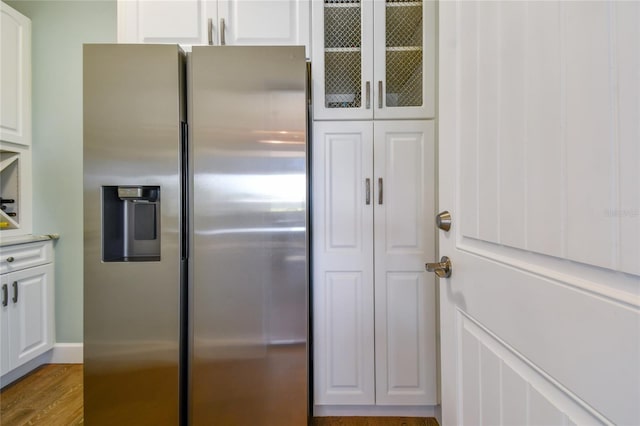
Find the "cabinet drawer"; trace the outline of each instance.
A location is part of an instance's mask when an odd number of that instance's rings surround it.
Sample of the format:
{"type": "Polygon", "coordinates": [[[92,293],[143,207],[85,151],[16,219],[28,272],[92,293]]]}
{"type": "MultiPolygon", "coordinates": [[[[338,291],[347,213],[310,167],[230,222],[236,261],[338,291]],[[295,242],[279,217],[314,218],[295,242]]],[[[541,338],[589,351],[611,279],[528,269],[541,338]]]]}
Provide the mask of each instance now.
{"type": "Polygon", "coordinates": [[[51,241],[44,241],[39,242],[0,247],[0,274],[15,271],[40,265],[52,262],[52,245],[51,241]]]}

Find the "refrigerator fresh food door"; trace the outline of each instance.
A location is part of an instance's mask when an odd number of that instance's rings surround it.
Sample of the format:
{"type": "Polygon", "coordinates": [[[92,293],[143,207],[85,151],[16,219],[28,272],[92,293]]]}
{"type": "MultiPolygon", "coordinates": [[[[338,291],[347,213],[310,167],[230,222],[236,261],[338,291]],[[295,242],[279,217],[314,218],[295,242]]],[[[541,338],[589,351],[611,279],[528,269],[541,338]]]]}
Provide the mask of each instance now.
{"type": "Polygon", "coordinates": [[[304,47],[195,47],[189,62],[190,121],[193,153],[194,186],[192,314],[193,340],[191,387],[191,412],[193,425],[307,425],[308,406],[307,339],[308,323],[306,125],[306,69],[304,47]]]}

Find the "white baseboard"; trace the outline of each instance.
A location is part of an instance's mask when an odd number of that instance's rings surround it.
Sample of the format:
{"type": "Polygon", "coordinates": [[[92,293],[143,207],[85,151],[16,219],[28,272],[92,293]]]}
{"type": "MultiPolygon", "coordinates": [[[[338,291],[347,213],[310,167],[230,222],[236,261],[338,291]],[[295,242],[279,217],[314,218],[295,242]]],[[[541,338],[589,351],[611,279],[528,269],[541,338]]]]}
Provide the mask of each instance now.
{"type": "Polygon", "coordinates": [[[51,357],[48,363],[57,364],[83,364],[83,343],[56,343],[51,353],[51,357]]]}
{"type": "Polygon", "coordinates": [[[408,417],[435,417],[437,406],[377,406],[373,405],[369,406],[352,406],[346,405],[342,406],[334,405],[314,405],[313,415],[318,417],[335,416],[379,416],[408,417]]]}

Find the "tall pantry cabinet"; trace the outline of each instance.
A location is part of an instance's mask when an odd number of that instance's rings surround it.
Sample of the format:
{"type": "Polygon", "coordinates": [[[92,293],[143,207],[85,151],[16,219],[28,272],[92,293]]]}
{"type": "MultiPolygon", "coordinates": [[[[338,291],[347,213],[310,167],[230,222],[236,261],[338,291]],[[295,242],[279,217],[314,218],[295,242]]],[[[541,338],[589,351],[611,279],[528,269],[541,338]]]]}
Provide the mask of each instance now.
{"type": "Polygon", "coordinates": [[[429,1],[377,0],[325,0],[312,2],[313,114],[313,220],[314,400],[316,414],[353,414],[381,412],[414,414],[411,408],[437,405],[435,282],[424,270],[424,262],[435,257],[435,235],[433,222],[435,210],[435,4],[429,1]],[[338,406],[350,406],[338,411],[331,411],[338,406]]]}

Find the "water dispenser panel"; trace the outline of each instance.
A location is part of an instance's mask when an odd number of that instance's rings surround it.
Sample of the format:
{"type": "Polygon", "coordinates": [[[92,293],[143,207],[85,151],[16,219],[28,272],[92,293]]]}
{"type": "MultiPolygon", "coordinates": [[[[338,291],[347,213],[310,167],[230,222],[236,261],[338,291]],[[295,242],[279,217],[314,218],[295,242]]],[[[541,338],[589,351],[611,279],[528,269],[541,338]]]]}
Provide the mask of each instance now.
{"type": "Polygon", "coordinates": [[[160,261],[160,186],[134,186],[129,185],[125,186],[102,186],[102,218],[103,226],[102,243],[103,249],[102,258],[104,262],[156,261],[160,261]]]}

